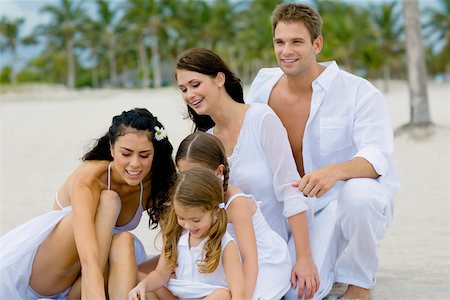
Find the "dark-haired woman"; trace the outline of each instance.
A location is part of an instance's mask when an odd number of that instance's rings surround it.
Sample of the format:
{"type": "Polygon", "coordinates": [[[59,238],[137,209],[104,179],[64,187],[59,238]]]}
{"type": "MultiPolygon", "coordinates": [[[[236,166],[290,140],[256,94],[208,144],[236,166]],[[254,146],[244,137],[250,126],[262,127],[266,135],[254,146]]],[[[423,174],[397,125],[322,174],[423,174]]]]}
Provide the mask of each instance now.
{"type": "Polygon", "coordinates": [[[312,211],[310,207],[310,200],[290,184],[298,181],[300,177],[298,173],[285,128],[278,117],[268,105],[256,103],[250,105],[244,104],[242,84],[240,80],[227,66],[217,54],[207,49],[195,48],[187,51],[178,59],[175,76],[184,101],[187,105],[189,114],[194,123],[195,129],[205,131],[218,137],[224,146],[230,168],[230,184],[236,186],[246,194],[252,194],[261,204],[261,210],[270,227],[288,243],[292,261],[292,285],[297,286],[297,277],[301,278],[300,291],[306,286],[308,292],[306,297],[312,296],[320,285],[316,267],[312,258],[309,240],[308,219],[312,218],[312,211]]]}
{"type": "Polygon", "coordinates": [[[56,195],[53,210],[14,229],[0,238],[0,277],[0,299],[34,299],[43,298],[62,299],[79,298],[80,286],[82,299],[106,299],[107,293],[111,299],[126,299],[129,290],[137,283],[137,264],[145,259],[145,252],[142,246],[128,231],[137,227],[143,211],[147,210],[150,217],[150,224],[156,226],[163,212],[164,204],[168,199],[168,192],[175,179],[175,166],[171,156],[173,148],[168,139],[162,124],[147,109],[133,109],[114,117],[108,131],[83,158],[83,162],[66,180],[56,195]]]}

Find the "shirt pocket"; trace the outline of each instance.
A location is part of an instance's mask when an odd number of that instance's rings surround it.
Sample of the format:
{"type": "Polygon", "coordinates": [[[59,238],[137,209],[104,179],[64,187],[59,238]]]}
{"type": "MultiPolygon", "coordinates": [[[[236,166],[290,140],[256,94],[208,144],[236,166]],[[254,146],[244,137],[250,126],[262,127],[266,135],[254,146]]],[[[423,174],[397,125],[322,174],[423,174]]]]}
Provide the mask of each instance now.
{"type": "Polygon", "coordinates": [[[351,146],[352,144],[352,140],[350,136],[350,129],[348,123],[347,123],[349,119],[346,117],[322,117],[320,120],[320,151],[322,155],[327,155],[337,151],[342,150],[351,146]]]}

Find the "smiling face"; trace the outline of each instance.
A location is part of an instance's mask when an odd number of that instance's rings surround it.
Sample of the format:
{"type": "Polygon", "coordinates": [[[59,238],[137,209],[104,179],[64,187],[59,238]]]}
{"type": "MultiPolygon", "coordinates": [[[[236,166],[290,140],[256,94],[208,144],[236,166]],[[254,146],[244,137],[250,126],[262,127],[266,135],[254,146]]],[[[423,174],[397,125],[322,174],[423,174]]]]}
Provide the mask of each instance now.
{"type": "Polygon", "coordinates": [[[189,232],[191,236],[197,240],[200,240],[207,236],[213,224],[214,220],[213,211],[206,211],[199,207],[190,207],[180,204],[175,200],[173,204],[178,223],[181,227],[189,232]]]}
{"type": "Polygon", "coordinates": [[[220,88],[223,84],[222,75],[221,77],[219,72],[218,76],[214,77],[200,73],[181,69],[176,70],[176,76],[179,90],[181,91],[183,99],[187,105],[193,109],[198,115],[209,115],[209,113],[212,109],[220,96],[220,88]]]}
{"type": "Polygon", "coordinates": [[[322,45],[322,36],[320,36],[311,43],[311,36],[305,25],[301,22],[279,22],[274,31],[273,43],[275,55],[280,68],[288,75],[298,75],[309,69],[316,64],[316,55],[321,51],[322,45]]]}
{"type": "Polygon", "coordinates": [[[114,159],[113,168],[115,172],[121,176],[122,180],[126,182],[128,185],[135,186],[142,182],[149,173],[152,165],[154,154],[154,149],[153,144],[149,139],[149,131],[132,131],[118,137],[115,143],[111,147],[111,153],[114,159]]]}

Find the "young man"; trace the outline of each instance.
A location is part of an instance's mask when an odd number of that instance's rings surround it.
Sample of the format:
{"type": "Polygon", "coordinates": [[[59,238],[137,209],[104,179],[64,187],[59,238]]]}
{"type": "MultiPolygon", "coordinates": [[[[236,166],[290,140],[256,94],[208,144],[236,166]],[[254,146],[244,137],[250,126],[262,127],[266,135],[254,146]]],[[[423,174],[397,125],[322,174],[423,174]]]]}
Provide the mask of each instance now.
{"type": "MultiPolygon", "coordinates": [[[[343,299],[370,299],[370,289],[375,285],[375,273],[378,267],[377,246],[392,218],[393,198],[399,184],[391,159],[393,148],[393,136],[388,112],[381,92],[366,80],[339,69],[337,62],[318,63],[316,57],[323,47],[323,39],[321,35],[322,21],[317,11],[303,4],[281,4],[276,7],[272,15],[273,45],[279,68],[265,68],[260,70],[253,82],[246,99],[248,103],[257,102],[268,103],[281,119],[287,130],[291,146],[301,178],[297,186],[306,196],[313,197],[314,220],[310,220],[311,251],[320,276],[320,287],[315,295],[315,299],[322,299],[328,294],[334,282],[349,284],[343,299]]],[[[300,292],[292,289],[285,299],[301,298],[300,292]]]]}

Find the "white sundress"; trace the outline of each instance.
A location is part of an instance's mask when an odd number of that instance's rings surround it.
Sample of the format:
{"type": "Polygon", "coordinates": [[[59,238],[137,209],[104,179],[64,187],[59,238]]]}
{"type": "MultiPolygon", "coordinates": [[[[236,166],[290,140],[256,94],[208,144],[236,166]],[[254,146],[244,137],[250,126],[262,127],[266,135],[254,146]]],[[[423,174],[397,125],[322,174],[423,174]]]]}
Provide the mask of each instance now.
{"type": "MultiPolygon", "coordinates": [[[[43,296],[34,291],[29,285],[33,262],[37,251],[41,243],[46,239],[61,220],[67,215],[72,212],[72,206],[62,207],[56,194],[56,201],[62,210],[53,210],[34,218],[23,224],[13,229],[0,237],[0,299],[22,299],[27,300],[44,298],[49,299],[65,299],[69,292],[70,288],[60,293],[50,296],[43,296]]],[[[114,234],[135,229],[139,223],[143,211],[142,202],[143,186],[141,182],[140,204],[133,219],[126,225],[114,228],[114,234]]],[[[139,239],[135,236],[135,250],[136,260],[138,264],[146,260],[147,256],[144,248],[139,239]]],[[[108,191],[110,188],[110,164],[108,167],[108,191]]]]}
{"type": "MultiPolygon", "coordinates": [[[[259,204],[252,195],[247,195],[242,193],[238,193],[229,198],[224,209],[227,209],[236,198],[241,197],[250,198],[250,200],[255,202],[257,207],[256,211],[252,217],[253,225],[255,233],[257,247],[258,261],[258,274],[255,288],[252,299],[257,300],[268,300],[281,299],[287,292],[291,286],[290,280],[292,267],[289,253],[287,245],[285,241],[280,235],[270,228],[260,209],[259,204]]],[[[232,237],[236,240],[236,235],[233,223],[228,223],[227,230],[232,237]]]]}
{"type": "MultiPolygon", "coordinates": [[[[211,273],[201,273],[198,268],[198,261],[203,259],[203,247],[208,239],[208,237],[203,240],[197,247],[189,247],[189,232],[185,231],[180,238],[177,246],[178,252],[178,257],[177,262],[178,266],[175,271],[176,278],[170,278],[166,286],[171,292],[181,300],[185,300],[202,299],[212,293],[215,289],[222,288],[227,289],[227,283],[224,270],[222,264],[222,257],[215,271],[211,273]]],[[[233,242],[233,239],[226,231],[222,239],[222,254],[225,247],[229,242],[233,242]]]]}

